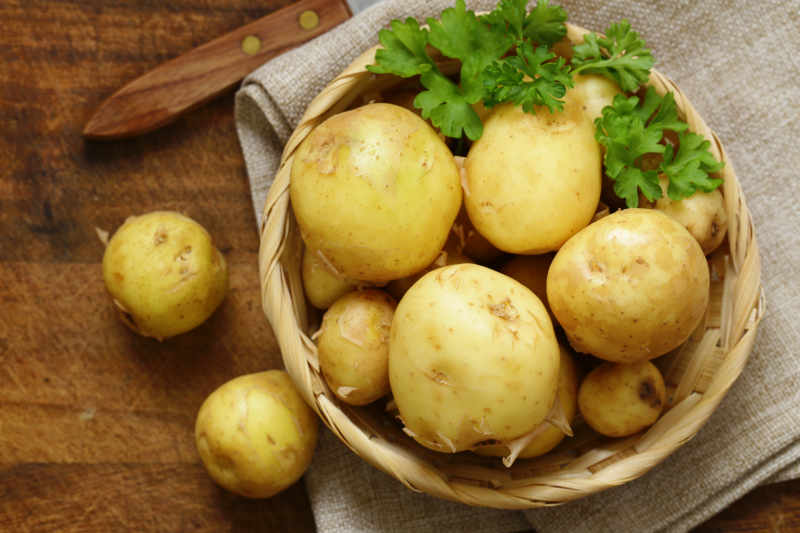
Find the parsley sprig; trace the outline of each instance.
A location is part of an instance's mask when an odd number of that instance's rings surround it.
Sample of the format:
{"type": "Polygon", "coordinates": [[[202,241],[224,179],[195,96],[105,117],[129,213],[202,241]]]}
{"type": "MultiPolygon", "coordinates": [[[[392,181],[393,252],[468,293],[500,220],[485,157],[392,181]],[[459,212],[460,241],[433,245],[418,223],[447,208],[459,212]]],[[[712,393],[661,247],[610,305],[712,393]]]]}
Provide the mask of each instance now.
{"type": "Polygon", "coordinates": [[[604,108],[601,117],[595,120],[597,141],[605,147],[604,164],[607,176],[613,180],[615,194],[625,200],[627,207],[638,207],[640,193],[651,202],[663,196],[658,177],[663,173],[669,180],[668,195],[673,201],[693,195],[697,189],[709,192],[721,184],[721,180],[709,177],[710,173],[719,171],[723,165],[715,159],[709,150],[710,143],[702,136],[687,131],[688,125],[679,119],[674,98],[670,92],[660,97],[653,88],[649,87],[642,102],[637,96],[627,97],[618,94],[611,105],[604,108]],[[649,154],[662,155],[662,160],[656,169],[643,169],[642,160],[649,154]],[[678,133],[678,149],[663,141],[666,130],[678,133]]]}

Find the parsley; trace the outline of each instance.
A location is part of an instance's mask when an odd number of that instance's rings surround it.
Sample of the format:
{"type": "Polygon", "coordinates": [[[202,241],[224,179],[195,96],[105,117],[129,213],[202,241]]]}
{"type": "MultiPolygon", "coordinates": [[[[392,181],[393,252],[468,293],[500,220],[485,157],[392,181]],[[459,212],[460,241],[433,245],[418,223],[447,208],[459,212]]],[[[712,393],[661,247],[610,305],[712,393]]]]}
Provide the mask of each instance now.
{"type": "Polygon", "coordinates": [[[649,80],[649,72],[655,63],[649,49],[645,48],[645,43],[632,28],[626,19],[617,24],[612,24],[606,31],[606,37],[601,37],[594,33],[585,34],[584,43],[575,46],[572,61],[573,73],[583,72],[600,74],[609,78],[616,82],[624,92],[633,92],[649,80]]]}
{"type": "Polygon", "coordinates": [[[635,96],[628,98],[618,94],[611,105],[604,108],[601,117],[595,120],[597,141],[606,148],[604,159],[606,173],[614,182],[614,192],[625,201],[628,207],[638,207],[640,193],[651,202],[663,196],[659,183],[659,175],[663,173],[669,178],[668,196],[675,201],[690,196],[698,189],[709,192],[721,184],[722,180],[710,178],[708,174],[720,170],[724,164],[716,161],[708,149],[711,144],[700,135],[686,132],[688,125],[679,119],[674,99],[670,92],[663,97],[659,96],[653,88],[649,87],[642,102],[635,96]],[[648,154],[662,155],[662,160],[657,169],[642,169],[642,157],[648,154]],[[676,152],[670,144],[662,142],[665,129],[678,133],[678,148],[676,152]]]}

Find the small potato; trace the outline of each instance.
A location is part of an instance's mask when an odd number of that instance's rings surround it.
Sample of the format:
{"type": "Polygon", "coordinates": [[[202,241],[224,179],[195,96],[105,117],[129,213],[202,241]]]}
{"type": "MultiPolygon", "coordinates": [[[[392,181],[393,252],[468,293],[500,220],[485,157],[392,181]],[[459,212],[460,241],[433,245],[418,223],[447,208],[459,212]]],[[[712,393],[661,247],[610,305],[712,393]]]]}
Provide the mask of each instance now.
{"type": "Polygon", "coordinates": [[[677,347],[687,339],[703,318],[709,299],[710,280],[708,264],[697,241],[679,223],[658,211],[647,209],[625,209],[600,219],[571,238],[557,253],[549,269],[547,281],[547,298],[553,313],[563,328],[573,348],[579,352],[588,353],[609,361],[629,363],[658,357],[677,347]]]}
{"type": "Polygon", "coordinates": [[[547,300],[546,288],[547,276],[550,265],[554,257],[553,253],[531,256],[517,256],[508,261],[499,271],[516,280],[524,285],[532,291],[542,302],[550,315],[552,320],[555,320],[547,300]]]}
{"type": "Polygon", "coordinates": [[[356,288],[356,282],[343,279],[332,273],[322,262],[319,257],[306,248],[303,253],[302,266],[302,278],[306,296],[313,306],[319,309],[327,309],[340,297],[356,288]]]}
{"type": "Polygon", "coordinates": [[[168,211],[157,211],[139,216],[129,217],[110,240],[104,254],[102,267],[106,288],[112,297],[124,323],[139,334],[162,340],[193,329],[205,321],[221,303],[227,291],[228,277],[225,259],[214,246],[208,232],[197,222],[179,213],[168,211]]]}
{"type": "Polygon", "coordinates": [[[198,412],[195,428],[196,447],[203,463],[213,480],[226,489],[249,498],[265,498],[270,497],[290,486],[300,478],[310,464],[317,439],[318,423],[314,412],[305,404],[286,371],[272,370],[238,377],[225,383],[209,395],[198,412]]]}
{"type": "Polygon", "coordinates": [[[492,439],[504,443],[528,433],[543,421],[554,403],[558,381],[559,349],[551,323],[544,306],[531,291],[516,281],[493,270],[475,264],[462,264],[439,268],[425,275],[410,288],[398,305],[391,327],[389,366],[391,390],[406,432],[422,445],[434,450],[451,453],[470,449],[480,442],[492,439]]]}
{"type": "Polygon", "coordinates": [[[333,115],[313,130],[299,146],[293,157],[290,187],[291,204],[306,246],[343,278],[382,284],[418,272],[434,261],[444,244],[461,205],[460,177],[451,152],[433,129],[417,114],[392,104],[376,103],[333,115]]]}
{"type": "Polygon", "coordinates": [[[467,257],[460,251],[461,247],[458,240],[451,235],[442,251],[434,262],[420,272],[404,278],[390,282],[385,288],[395,299],[400,300],[411,286],[426,273],[439,267],[457,264],[470,263],[474,262],[468,257],[467,257]]]}
{"type": "Polygon", "coordinates": [[[600,196],[602,170],[600,146],[594,138],[594,125],[584,113],[582,98],[575,90],[566,93],[564,111],[552,114],[545,108],[537,108],[535,114],[524,112],[519,106],[504,104],[496,106],[485,121],[483,135],[470,148],[465,165],[464,203],[470,220],[479,233],[498,249],[515,254],[538,254],[556,250],[569,238],[590,222],[596,210],[600,196]]]}
{"type": "Polygon", "coordinates": [[[388,294],[379,290],[352,291],[336,301],[324,315],[318,343],[318,354],[320,367],[327,384],[338,398],[351,405],[363,405],[373,402],[389,393],[388,361],[390,328],[396,304],[388,294]]]}
{"type": "Polygon", "coordinates": [[[698,191],[690,197],[677,201],[671,200],[667,194],[668,184],[668,178],[662,176],[659,181],[664,195],[655,202],[654,208],[666,214],[680,223],[697,239],[703,251],[707,255],[714,251],[722,242],[726,234],[728,221],[723,198],[720,190],[716,189],[709,193],[698,191]]]}
{"type": "Polygon", "coordinates": [[[618,85],[613,81],[599,74],[579,74],[574,77],[575,86],[573,90],[579,95],[583,103],[583,110],[587,118],[593,122],[602,115],[602,109],[607,106],[612,104],[615,96],[622,93],[618,85]]]}
{"type": "Polygon", "coordinates": [[[603,363],[588,374],[581,384],[578,393],[578,403],[581,414],[587,424],[600,434],[611,437],[623,437],[632,435],[655,423],[664,408],[666,395],[663,377],[657,368],[649,361],[627,364],[603,363]]]}
{"type": "MultiPolygon", "coordinates": [[[[577,411],[577,396],[579,377],[577,367],[569,350],[560,344],[560,361],[557,398],[561,406],[566,422],[571,424],[577,411]]],[[[529,458],[541,456],[555,448],[566,436],[562,430],[547,422],[543,422],[544,428],[519,454],[519,458],[529,458]]],[[[499,457],[507,455],[509,451],[507,447],[494,445],[477,446],[473,451],[478,454],[499,457]]]]}

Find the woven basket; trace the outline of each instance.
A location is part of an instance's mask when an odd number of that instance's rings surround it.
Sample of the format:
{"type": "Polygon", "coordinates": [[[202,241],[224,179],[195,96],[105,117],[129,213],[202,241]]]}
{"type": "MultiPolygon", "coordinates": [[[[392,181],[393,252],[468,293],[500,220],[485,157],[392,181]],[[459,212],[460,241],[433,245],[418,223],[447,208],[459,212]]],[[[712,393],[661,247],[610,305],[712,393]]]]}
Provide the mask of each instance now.
{"type": "MultiPolygon", "coordinates": [[[[405,435],[396,421],[380,405],[353,407],[337,401],[320,374],[315,346],[310,337],[319,320],[318,312],[306,308],[300,269],[303,245],[289,202],[290,169],[296,148],[317,125],[328,117],[360,102],[367,96],[398,82],[396,78],[368,73],[364,67],[374,62],[375,46],[362,54],[312,101],[284,149],[281,164],[266,200],[259,258],[263,308],[277,338],[286,368],[306,401],[336,436],[360,457],[399,480],[409,488],[452,501],[497,508],[522,509],[559,504],[635,479],[651,469],[698,432],[741,372],[751,350],[764,309],[760,280],[760,261],[751,219],[732,165],[719,140],[672,81],[654,70],[649,82],[661,95],[670,90],[691,130],[709,138],[713,154],[725,163],[722,189],[729,221],[727,241],[710,257],[712,269],[711,301],[705,319],[684,346],[654,361],[662,370],[668,387],[668,405],[658,422],[645,432],[623,439],[602,438],[577,421],[574,436],[543,457],[518,461],[510,468],[504,467],[499,459],[482,457],[470,453],[444,454],[427,450],[405,435]]],[[[569,39],[579,42],[586,30],[568,25],[569,39]]]]}

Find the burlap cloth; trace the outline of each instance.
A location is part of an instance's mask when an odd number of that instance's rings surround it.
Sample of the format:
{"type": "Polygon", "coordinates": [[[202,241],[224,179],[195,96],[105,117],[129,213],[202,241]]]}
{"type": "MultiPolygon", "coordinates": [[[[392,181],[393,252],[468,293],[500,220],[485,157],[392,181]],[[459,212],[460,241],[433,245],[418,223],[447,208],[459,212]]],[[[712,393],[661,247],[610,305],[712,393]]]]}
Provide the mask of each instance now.
{"type": "MultiPolygon", "coordinates": [[[[318,529],[322,533],[368,531],[500,533],[534,528],[540,531],[613,532],[684,531],[700,523],[760,483],[800,476],[800,232],[800,36],[800,2],[757,2],[741,0],[683,1],[563,0],[571,22],[596,30],[627,17],[654,51],[658,69],[674,79],[725,144],[751,209],[762,256],[764,285],[768,311],[749,362],[723,402],[697,436],[645,476],[623,486],[558,507],[517,512],[473,508],[410,492],[403,485],[357,458],[326,430],[305,480],[318,529]]],[[[273,60],[248,77],[237,95],[236,118],[257,217],[261,216],[265,195],[278,163],[282,147],[312,97],[363,50],[377,42],[377,30],[395,18],[435,16],[454,2],[450,0],[389,0],[375,6],[313,42],[273,60]]],[[[495,0],[467,2],[472,9],[492,9],[495,0]]]]}

